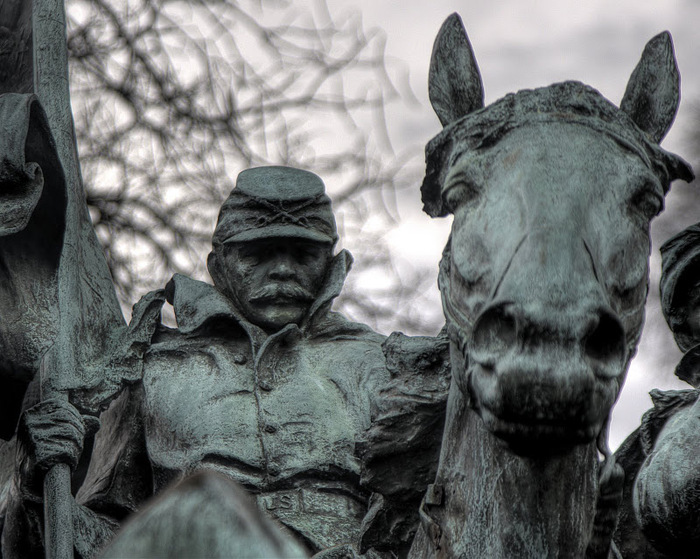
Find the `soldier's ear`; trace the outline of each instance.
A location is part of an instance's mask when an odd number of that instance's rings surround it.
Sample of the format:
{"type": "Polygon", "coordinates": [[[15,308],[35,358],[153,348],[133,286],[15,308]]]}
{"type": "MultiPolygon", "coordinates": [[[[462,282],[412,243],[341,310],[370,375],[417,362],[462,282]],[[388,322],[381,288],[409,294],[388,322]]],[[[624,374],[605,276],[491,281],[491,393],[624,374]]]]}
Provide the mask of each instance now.
{"type": "Polygon", "coordinates": [[[657,143],[661,141],[669,129],[675,117],[680,101],[680,76],[675,57],[671,35],[666,31],[652,38],[646,45],[639,62],[631,76],[621,103],[620,108],[631,116],[634,122],[657,143]]]}

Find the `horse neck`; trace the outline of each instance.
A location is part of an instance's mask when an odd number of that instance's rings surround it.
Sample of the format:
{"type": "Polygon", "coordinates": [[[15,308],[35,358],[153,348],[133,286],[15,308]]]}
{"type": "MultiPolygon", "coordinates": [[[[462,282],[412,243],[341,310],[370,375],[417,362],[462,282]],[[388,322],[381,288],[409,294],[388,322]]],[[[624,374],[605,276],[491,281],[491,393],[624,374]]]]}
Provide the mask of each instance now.
{"type": "Polygon", "coordinates": [[[573,451],[563,455],[534,458],[525,458],[514,454],[485,429],[482,421],[475,412],[468,408],[461,392],[453,382],[450,393],[445,433],[437,481],[444,489],[443,506],[436,512],[443,534],[443,544],[449,547],[447,555],[451,557],[516,557],[520,558],[583,557],[591,534],[597,490],[597,452],[595,444],[575,447],[573,451]]]}

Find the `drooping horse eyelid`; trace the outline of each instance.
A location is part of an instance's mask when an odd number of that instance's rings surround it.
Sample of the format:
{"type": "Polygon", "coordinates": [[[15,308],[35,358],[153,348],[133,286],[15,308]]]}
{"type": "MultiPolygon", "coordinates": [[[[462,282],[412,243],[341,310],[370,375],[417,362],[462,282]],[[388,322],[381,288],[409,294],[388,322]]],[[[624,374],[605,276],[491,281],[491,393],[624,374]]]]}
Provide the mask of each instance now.
{"type": "MultiPolygon", "coordinates": [[[[451,202],[455,202],[460,203],[468,200],[474,197],[478,192],[479,188],[475,181],[467,173],[461,172],[457,172],[448,176],[445,181],[442,191],[443,200],[447,203],[448,207],[452,206],[451,202]],[[459,199],[455,200],[455,195],[459,195],[459,199]]],[[[456,209],[451,207],[451,210],[456,209]]]]}
{"type": "Polygon", "coordinates": [[[643,201],[647,201],[651,195],[658,203],[658,208],[655,210],[654,215],[658,215],[665,207],[665,195],[664,190],[658,179],[650,177],[641,177],[636,182],[630,194],[630,199],[634,205],[640,205],[643,201]]]}
{"type": "Polygon", "coordinates": [[[469,183],[462,181],[452,181],[450,185],[443,191],[443,199],[448,209],[453,213],[459,206],[472,201],[477,197],[478,189],[473,183],[469,183]]]}
{"type": "Polygon", "coordinates": [[[665,197],[665,192],[659,180],[654,175],[647,175],[643,176],[640,176],[636,182],[635,189],[636,193],[649,192],[656,195],[662,199],[665,197]]]}

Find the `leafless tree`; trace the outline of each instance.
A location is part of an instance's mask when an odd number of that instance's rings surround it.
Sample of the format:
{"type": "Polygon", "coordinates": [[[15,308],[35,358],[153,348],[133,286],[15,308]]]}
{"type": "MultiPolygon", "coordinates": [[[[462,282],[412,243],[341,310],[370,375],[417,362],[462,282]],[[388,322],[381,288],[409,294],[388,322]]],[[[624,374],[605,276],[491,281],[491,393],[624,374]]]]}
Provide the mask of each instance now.
{"type": "Polygon", "coordinates": [[[426,281],[424,270],[398,270],[379,231],[389,226],[395,218],[394,195],[417,177],[415,153],[394,153],[386,129],[385,108],[389,102],[411,102],[411,93],[401,65],[388,63],[384,55],[384,33],[377,29],[365,30],[356,11],[332,17],[323,0],[305,4],[282,0],[69,0],[67,6],[73,104],[84,181],[92,218],[105,251],[123,305],[128,309],[143,292],[163,285],[174,271],[206,280],[205,260],[217,211],[239,171],[250,166],[280,164],[308,168],[320,174],[328,185],[344,236],[354,240],[353,246],[368,247],[357,256],[353,277],[381,274],[377,289],[349,284],[339,306],[353,317],[385,329],[400,327],[413,331],[426,329],[415,309],[426,281]]]}

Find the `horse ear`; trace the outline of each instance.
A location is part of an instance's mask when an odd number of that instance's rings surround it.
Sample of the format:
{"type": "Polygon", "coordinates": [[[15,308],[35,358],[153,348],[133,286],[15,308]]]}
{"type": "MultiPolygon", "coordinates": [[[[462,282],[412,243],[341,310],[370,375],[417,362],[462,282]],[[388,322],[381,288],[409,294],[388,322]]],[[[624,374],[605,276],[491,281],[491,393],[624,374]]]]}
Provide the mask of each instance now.
{"type": "Polygon", "coordinates": [[[640,60],[631,76],[621,103],[620,108],[630,115],[635,123],[658,143],[665,136],[673,121],[680,101],[680,76],[675,57],[671,35],[667,32],[662,32],[650,40],[645,47],[640,60]]]}
{"type": "Polygon", "coordinates": [[[460,16],[454,13],[446,19],[437,35],[433,48],[429,73],[429,99],[443,127],[484,106],[484,95],[481,77],[473,52],[460,16]]]}

